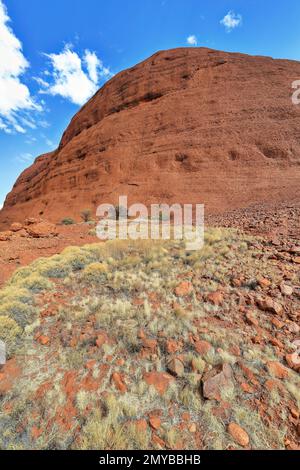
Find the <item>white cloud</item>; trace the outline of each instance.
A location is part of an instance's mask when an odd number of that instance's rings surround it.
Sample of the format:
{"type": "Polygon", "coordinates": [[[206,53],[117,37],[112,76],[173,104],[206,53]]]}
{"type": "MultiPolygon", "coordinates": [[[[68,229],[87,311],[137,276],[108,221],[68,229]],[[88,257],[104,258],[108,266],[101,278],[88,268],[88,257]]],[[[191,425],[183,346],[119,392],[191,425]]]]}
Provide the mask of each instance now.
{"type": "Polygon", "coordinates": [[[37,128],[36,124],[33,120],[28,117],[22,117],[21,120],[22,124],[27,127],[31,129],[32,129],[32,130],[37,128]]]}
{"type": "Polygon", "coordinates": [[[231,32],[234,29],[242,24],[242,16],[239,14],[237,14],[233,11],[229,11],[225,17],[219,22],[223,25],[224,25],[227,31],[227,32],[231,32]]]}
{"type": "Polygon", "coordinates": [[[25,110],[41,110],[40,106],[36,104],[31,96],[28,88],[25,84],[21,82],[20,78],[29,66],[29,64],[22,52],[22,45],[8,24],[10,20],[5,6],[1,0],[0,1],[0,96],[0,129],[8,133],[14,131],[23,133],[26,132],[23,126],[19,124],[19,120],[25,110]]]}
{"type": "Polygon", "coordinates": [[[55,147],[55,145],[53,141],[47,138],[46,137],[45,142],[48,147],[55,147]]]}
{"type": "Polygon", "coordinates": [[[17,158],[17,159],[19,162],[28,164],[33,162],[34,158],[32,154],[30,153],[21,153],[17,158]]]}
{"type": "Polygon", "coordinates": [[[97,83],[98,79],[98,69],[100,65],[100,61],[95,53],[96,52],[91,52],[88,50],[86,50],[84,58],[87,68],[89,76],[92,81],[92,82],[97,83]]]}
{"type": "Polygon", "coordinates": [[[49,85],[45,80],[40,77],[33,77],[33,80],[36,81],[37,84],[43,87],[48,87],[49,85]]]}
{"type": "Polygon", "coordinates": [[[195,35],[192,35],[188,36],[186,41],[188,45],[195,46],[199,45],[198,44],[198,41],[196,36],[195,35]]]}
{"type": "Polygon", "coordinates": [[[3,120],[0,118],[0,130],[5,130],[3,131],[8,132],[8,128],[7,124],[5,124],[3,120]]]}
{"type": "Polygon", "coordinates": [[[55,148],[55,143],[50,139],[43,133],[40,134],[41,138],[43,138],[45,142],[48,147],[55,148]]]}
{"type": "Polygon", "coordinates": [[[44,120],[40,120],[38,124],[39,124],[39,126],[45,129],[51,127],[51,125],[48,121],[44,120]]]}
{"type": "Polygon", "coordinates": [[[50,60],[53,69],[51,75],[48,71],[43,75],[52,77],[53,80],[49,83],[44,80],[40,81],[41,88],[39,93],[45,93],[53,95],[58,95],[63,97],[78,105],[82,105],[97,91],[100,78],[109,79],[113,75],[108,68],[104,66],[101,60],[97,57],[96,53],[86,50],[82,58],[73,50],[71,45],[66,45],[62,52],[58,54],[53,53],[49,54],[45,54],[50,60]]]}
{"type": "Polygon", "coordinates": [[[26,144],[30,145],[34,144],[37,140],[37,138],[33,136],[27,136],[26,140],[25,141],[26,144]]]}

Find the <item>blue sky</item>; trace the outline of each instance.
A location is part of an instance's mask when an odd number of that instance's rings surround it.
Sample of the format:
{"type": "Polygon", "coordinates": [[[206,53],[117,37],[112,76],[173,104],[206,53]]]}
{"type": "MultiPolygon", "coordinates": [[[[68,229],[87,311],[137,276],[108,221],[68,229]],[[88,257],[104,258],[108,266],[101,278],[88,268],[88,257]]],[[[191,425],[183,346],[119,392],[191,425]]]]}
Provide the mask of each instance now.
{"type": "Polygon", "coordinates": [[[158,50],[185,46],[190,47],[203,46],[216,49],[300,60],[300,0],[287,0],[283,2],[266,0],[109,0],[0,0],[0,206],[21,171],[32,163],[36,156],[54,149],[71,118],[85,101],[108,79],[116,73],[146,58],[158,50]]]}

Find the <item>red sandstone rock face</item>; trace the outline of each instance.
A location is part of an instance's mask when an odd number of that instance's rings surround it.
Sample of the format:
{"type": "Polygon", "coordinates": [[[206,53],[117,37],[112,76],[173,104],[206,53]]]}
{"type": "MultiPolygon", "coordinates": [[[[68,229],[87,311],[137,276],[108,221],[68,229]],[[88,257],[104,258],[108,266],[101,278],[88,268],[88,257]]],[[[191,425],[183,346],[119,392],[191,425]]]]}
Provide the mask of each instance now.
{"type": "Polygon", "coordinates": [[[3,227],[14,221],[21,222],[28,216],[41,216],[55,222],[68,215],[78,220],[81,210],[88,207],[94,210],[102,202],[118,203],[119,194],[127,194],[130,202],[143,202],[147,204],[158,202],[205,203],[209,213],[247,206],[255,202],[276,202],[300,199],[300,106],[293,105],[291,99],[291,83],[300,77],[300,63],[291,61],[220,52],[203,48],[183,48],[158,53],[142,63],[119,74],[106,84],[74,117],[63,135],[59,148],[54,152],[41,156],[19,177],[0,214],[0,223],[3,227]]]}

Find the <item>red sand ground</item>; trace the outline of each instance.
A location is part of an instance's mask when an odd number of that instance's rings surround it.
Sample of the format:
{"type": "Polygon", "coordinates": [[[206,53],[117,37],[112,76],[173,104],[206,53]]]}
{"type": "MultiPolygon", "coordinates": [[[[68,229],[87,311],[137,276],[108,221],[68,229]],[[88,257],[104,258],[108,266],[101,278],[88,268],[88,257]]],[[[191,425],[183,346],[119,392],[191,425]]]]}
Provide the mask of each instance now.
{"type": "MultiPolygon", "coordinates": [[[[205,224],[209,225],[238,228],[248,233],[261,236],[279,245],[287,243],[292,244],[300,241],[300,204],[291,204],[271,205],[264,205],[254,206],[247,209],[234,211],[215,216],[206,216],[205,224]]],[[[56,225],[55,228],[57,235],[43,238],[26,237],[20,236],[21,232],[12,233],[9,240],[5,241],[0,241],[0,288],[4,283],[17,268],[28,264],[39,257],[47,257],[61,252],[66,246],[79,246],[90,243],[95,243],[99,241],[95,236],[90,234],[92,226],[83,223],[79,224],[66,226],[62,225],[56,225]]]]}

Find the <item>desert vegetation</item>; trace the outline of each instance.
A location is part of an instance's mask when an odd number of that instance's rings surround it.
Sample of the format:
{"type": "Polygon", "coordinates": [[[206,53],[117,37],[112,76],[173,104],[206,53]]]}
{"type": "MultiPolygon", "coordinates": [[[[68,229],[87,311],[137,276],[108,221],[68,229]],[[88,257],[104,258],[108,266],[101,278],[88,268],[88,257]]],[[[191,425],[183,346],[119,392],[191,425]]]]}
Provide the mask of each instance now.
{"type": "Polygon", "coordinates": [[[80,216],[83,221],[84,222],[88,222],[92,220],[92,210],[90,209],[85,209],[81,211],[80,216]]]}
{"type": "Polygon", "coordinates": [[[71,225],[75,224],[75,222],[73,218],[70,217],[66,217],[62,219],[61,224],[64,225],[71,225]]]}
{"type": "Polygon", "coordinates": [[[296,447],[300,402],[300,382],[296,364],[292,360],[294,350],[293,341],[299,330],[296,319],[300,301],[297,291],[291,287],[299,285],[299,272],[295,260],[278,256],[276,248],[262,239],[244,235],[235,230],[207,229],[203,250],[187,252],[182,241],[155,242],[151,241],[114,241],[64,249],[61,254],[37,260],[30,265],[18,270],[0,292],[0,338],[7,343],[8,362],[0,372],[0,446],[4,449],[223,449],[237,448],[276,449],[296,447]]]}

